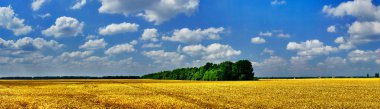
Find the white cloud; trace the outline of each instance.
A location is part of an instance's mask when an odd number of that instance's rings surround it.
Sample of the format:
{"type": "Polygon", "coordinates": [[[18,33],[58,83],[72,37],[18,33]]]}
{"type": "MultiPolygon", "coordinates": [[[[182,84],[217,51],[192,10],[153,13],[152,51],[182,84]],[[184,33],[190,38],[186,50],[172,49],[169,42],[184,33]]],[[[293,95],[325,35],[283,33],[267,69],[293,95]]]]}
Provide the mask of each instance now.
{"type": "Polygon", "coordinates": [[[115,54],[119,54],[125,52],[134,52],[135,50],[134,46],[130,44],[119,44],[121,45],[116,45],[108,49],[106,49],[108,50],[104,53],[110,55],[115,54]]]}
{"type": "Polygon", "coordinates": [[[351,36],[350,37],[350,41],[354,43],[360,43],[376,41],[380,41],[380,22],[355,22],[349,27],[348,32],[351,36]]]}
{"type": "Polygon", "coordinates": [[[157,36],[158,38],[158,33],[157,29],[153,28],[147,28],[149,29],[144,29],[144,31],[140,39],[143,40],[145,40],[158,41],[157,36]]]}
{"type": "Polygon", "coordinates": [[[168,64],[170,65],[182,63],[185,59],[185,56],[180,54],[176,52],[167,52],[163,50],[154,50],[152,51],[146,51],[142,52],[142,54],[154,60],[155,63],[162,63],[164,65],[168,64]]]}
{"type": "Polygon", "coordinates": [[[79,35],[82,34],[83,26],[84,28],[84,24],[83,22],[79,22],[77,19],[70,17],[63,16],[58,18],[57,18],[54,25],[47,29],[42,31],[42,35],[43,34],[46,36],[52,36],[56,38],[67,37],[74,37],[79,35]]]}
{"type": "Polygon", "coordinates": [[[295,42],[289,42],[287,46],[287,50],[290,50],[297,51],[297,55],[304,56],[308,56],[323,55],[327,55],[331,53],[332,52],[337,52],[339,49],[335,47],[324,45],[324,43],[319,41],[320,40],[307,40],[307,41],[299,43],[295,42]]]}
{"type": "Polygon", "coordinates": [[[330,5],[325,5],[322,11],[328,15],[331,16],[337,17],[352,16],[358,20],[356,21],[355,21],[350,25],[348,31],[346,32],[350,35],[346,38],[346,42],[341,44],[341,48],[350,49],[355,47],[356,45],[366,43],[377,41],[380,41],[380,10],[380,6],[375,6],[372,2],[372,0],[353,0],[355,1],[350,1],[344,2],[335,7],[334,7],[330,5]]]}
{"type": "Polygon", "coordinates": [[[348,50],[354,48],[354,44],[351,43],[353,42],[348,41],[347,42],[345,38],[341,36],[342,37],[337,37],[334,41],[335,43],[340,44],[338,48],[342,50],[348,50]]]}
{"type": "Polygon", "coordinates": [[[59,57],[59,59],[62,59],[63,61],[67,61],[71,59],[75,59],[88,57],[89,56],[93,54],[93,52],[91,51],[74,51],[72,52],[66,52],[62,53],[59,57]]]}
{"type": "Polygon", "coordinates": [[[357,50],[351,51],[348,55],[348,59],[352,62],[378,62],[376,61],[380,60],[380,49],[378,49],[373,51],[369,50],[366,51],[362,50],[357,50]]]}
{"type": "Polygon", "coordinates": [[[70,8],[73,9],[81,9],[81,7],[82,7],[86,4],[86,0],[76,0],[76,3],[70,8]]]}
{"type": "Polygon", "coordinates": [[[46,14],[39,15],[37,16],[43,19],[49,17],[51,17],[51,14],[49,13],[44,13],[46,14]]]}
{"type": "Polygon", "coordinates": [[[355,45],[350,42],[347,42],[343,43],[339,45],[339,49],[345,50],[349,50],[350,49],[355,48],[355,45]]]}
{"type": "Polygon", "coordinates": [[[257,44],[261,44],[266,42],[266,40],[260,37],[253,37],[255,38],[251,38],[251,43],[257,44]]]}
{"type": "Polygon", "coordinates": [[[18,36],[20,35],[24,35],[32,31],[32,27],[24,24],[24,19],[17,18],[17,16],[14,12],[12,8],[13,7],[7,6],[9,7],[0,7],[0,27],[7,29],[12,31],[14,35],[18,36]]]}
{"type": "Polygon", "coordinates": [[[136,40],[132,40],[130,43],[130,44],[135,45],[139,44],[138,43],[138,41],[136,40]]]}
{"type": "Polygon", "coordinates": [[[271,5],[285,5],[286,3],[286,1],[284,0],[272,0],[271,3],[271,5]]]}
{"type": "Polygon", "coordinates": [[[187,54],[194,56],[195,55],[202,55],[201,52],[204,53],[202,52],[206,51],[206,47],[202,46],[204,45],[199,44],[197,45],[191,45],[183,47],[182,50],[184,52],[187,54]]]}
{"type": "Polygon", "coordinates": [[[268,54],[272,56],[273,54],[274,56],[275,51],[267,48],[264,48],[263,52],[260,54],[268,54]]]}
{"type": "Polygon", "coordinates": [[[165,36],[161,39],[165,40],[174,41],[185,43],[194,43],[202,41],[203,39],[207,39],[214,40],[220,39],[219,33],[220,35],[224,30],[224,28],[222,27],[217,28],[211,27],[212,28],[202,29],[191,30],[187,28],[183,28],[179,30],[174,30],[173,35],[174,36],[168,37],[170,36],[165,36]]]}
{"type": "Polygon", "coordinates": [[[29,37],[25,37],[23,38],[16,40],[18,41],[10,40],[5,40],[1,38],[0,39],[0,50],[1,48],[10,49],[21,50],[30,51],[44,49],[58,49],[63,47],[64,45],[59,43],[56,41],[52,40],[48,41],[42,38],[36,38],[34,39],[29,37]]]}
{"type": "Polygon", "coordinates": [[[199,56],[202,58],[199,60],[210,61],[214,61],[212,62],[226,60],[231,58],[235,56],[237,56],[241,54],[241,52],[242,51],[233,49],[232,47],[228,45],[223,45],[218,43],[214,43],[207,46],[199,45],[201,44],[196,45],[192,45],[186,46],[182,48],[182,52],[183,52],[193,57],[197,57],[199,56]]]}
{"type": "Polygon", "coordinates": [[[335,33],[336,31],[336,26],[334,25],[332,25],[328,27],[326,31],[330,33],[335,33]]]}
{"type": "Polygon", "coordinates": [[[79,47],[79,48],[89,50],[93,50],[105,48],[107,44],[108,43],[103,40],[105,39],[98,39],[96,40],[90,40],[88,41],[84,44],[79,47]]]}
{"type": "Polygon", "coordinates": [[[348,1],[340,4],[336,7],[332,7],[331,5],[326,5],[324,6],[322,11],[325,13],[326,13],[331,16],[340,17],[347,16],[347,15],[356,17],[357,18],[362,21],[362,20],[369,21],[377,20],[378,22],[380,19],[380,10],[379,6],[374,6],[376,5],[372,4],[372,0],[355,0],[353,1],[348,1]]]}
{"type": "Polygon", "coordinates": [[[338,48],[342,50],[348,50],[354,48],[355,46],[351,41],[347,41],[344,37],[340,36],[342,37],[337,37],[334,41],[335,43],[340,44],[338,48]]]}
{"type": "Polygon", "coordinates": [[[149,44],[144,44],[143,43],[142,48],[157,48],[162,47],[162,46],[161,42],[160,44],[148,43],[149,44]]]}
{"type": "Polygon", "coordinates": [[[342,44],[345,43],[345,39],[342,37],[337,37],[334,42],[338,44],[342,44]]]}
{"type": "Polygon", "coordinates": [[[134,40],[129,43],[122,44],[116,45],[110,48],[105,51],[105,54],[110,55],[114,55],[127,52],[132,52],[136,51],[134,47],[137,43],[137,42],[138,41],[134,40]]]}
{"type": "Polygon", "coordinates": [[[39,10],[43,4],[47,2],[47,0],[33,0],[32,4],[31,5],[32,10],[35,11],[39,10]]]}
{"type": "Polygon", "coordinates": [[[139,25],[134,23],[128,23],[124,22],[119,24],[113,24],[115,23],[108,25],[109,26],[99,28],[99,34],[104,35],[109,35],[120,34],[130,32],[134,32],[138,31],[138,29],[139,25]]]}
{"type": "Polygon", "coordinates": [[[179,14],[183,14],[190,15],[197,9],[199,4],[199,0],[156,0],[152,1],[148,0],[100,0],[101,4],[103,5],[97,10],[101,13],[118,14],[122,14],[126,16],[137,13],[138,16],[142,16],[145,19],[150,22],[155,22],[156,25],[160,24],[171,19],[179,14]]]}

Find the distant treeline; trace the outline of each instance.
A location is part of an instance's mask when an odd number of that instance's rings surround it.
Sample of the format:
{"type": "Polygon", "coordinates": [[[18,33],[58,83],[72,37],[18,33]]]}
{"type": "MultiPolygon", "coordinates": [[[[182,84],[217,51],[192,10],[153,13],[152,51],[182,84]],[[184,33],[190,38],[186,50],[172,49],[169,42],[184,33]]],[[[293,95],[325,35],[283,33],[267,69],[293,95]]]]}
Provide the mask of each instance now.
{"type": "Polygon", "coordinates": [[[332,76],[334,77],[330,76],[326,76],[318,77],[310,76],[312,77],[255,77],[258,79],[309,79],[324,78],[377,78],[379,77],[375,77],[373,76],[374,77],[360,76],[332,76]]]}
{"type": "Polygon", "coordinates": [[[100,77],[84,76],[42,76],[40,77],[0,77],[0,79],[32,79],[30,80],[35,79],[140,79],[140,76],[106,76],[100,77]]]}
{"type": "Polygon", "coordinates": [[[229,61],[227,61],[223,62],[219,64],[207,63],[203,66],[199,67],[183,68],[175,69],[171,71],[163,71],[151,74],[149,74],[142,76],[142,78],[149,79],[158,79],[179,80],[203,80],[207,81],[228,80],[253,80],[254,78],[253,68],[251,62],[247,60],[240,60],[234,63],[229,61]]]}

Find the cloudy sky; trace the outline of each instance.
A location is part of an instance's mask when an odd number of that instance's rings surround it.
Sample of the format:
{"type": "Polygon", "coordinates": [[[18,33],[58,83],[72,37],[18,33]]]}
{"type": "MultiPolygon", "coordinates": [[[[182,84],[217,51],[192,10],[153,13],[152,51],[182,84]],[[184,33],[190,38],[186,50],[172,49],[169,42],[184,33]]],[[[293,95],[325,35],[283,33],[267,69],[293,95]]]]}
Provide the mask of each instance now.
{"type": "Polygon", "coordinates": [[[201,66],[208,62],[236,61],[242,59],[250,60],[254,66],[256,76],[327,76],[334,75],[353,76],[371,74],[380,71],[380,1],[362,0],[349,1],[337,0],[201,0],[0,0],[0,76],[51,76],[74,75],[102,76],[107,75],[141,75],[153,72],[181,67],[201,66]]]}

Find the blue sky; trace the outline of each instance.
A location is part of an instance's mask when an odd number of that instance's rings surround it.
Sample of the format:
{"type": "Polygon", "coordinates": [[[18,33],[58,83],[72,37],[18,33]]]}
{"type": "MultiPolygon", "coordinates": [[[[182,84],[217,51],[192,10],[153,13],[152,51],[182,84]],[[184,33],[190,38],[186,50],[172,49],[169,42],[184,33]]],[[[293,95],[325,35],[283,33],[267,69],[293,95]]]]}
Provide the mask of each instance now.
{"type": "Polygon", "coordinates": [[[75,75],[101,76],[108,75],[139,75],[181,67],[201,66],[208,62],[236,61],[242,59],[250,60],[254,66],[256,76],[362,76],[380,71],[380,5],[380,1],[373,0],[357,0],[353,1],[335,0],[218,0],[218,2],[210,0],[71,0],[64,1],[55,0],[0,0],[0,76],[52,76],[75,75]]]}

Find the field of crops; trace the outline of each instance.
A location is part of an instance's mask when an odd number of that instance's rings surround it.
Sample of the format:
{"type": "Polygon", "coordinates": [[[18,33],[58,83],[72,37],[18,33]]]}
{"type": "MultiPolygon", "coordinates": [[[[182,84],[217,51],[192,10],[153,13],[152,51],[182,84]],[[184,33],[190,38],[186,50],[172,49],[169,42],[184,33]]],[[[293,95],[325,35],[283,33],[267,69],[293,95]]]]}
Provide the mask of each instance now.
{"type": "Polygon", "coordinates": [[[3,108],[380,108],[380,79],[290,79],[286,80],[274,79],[254,81],[218,81],[214,82],[198,81],[180,81],[158,80],[0,80],[0,107],[3,108]]]}

